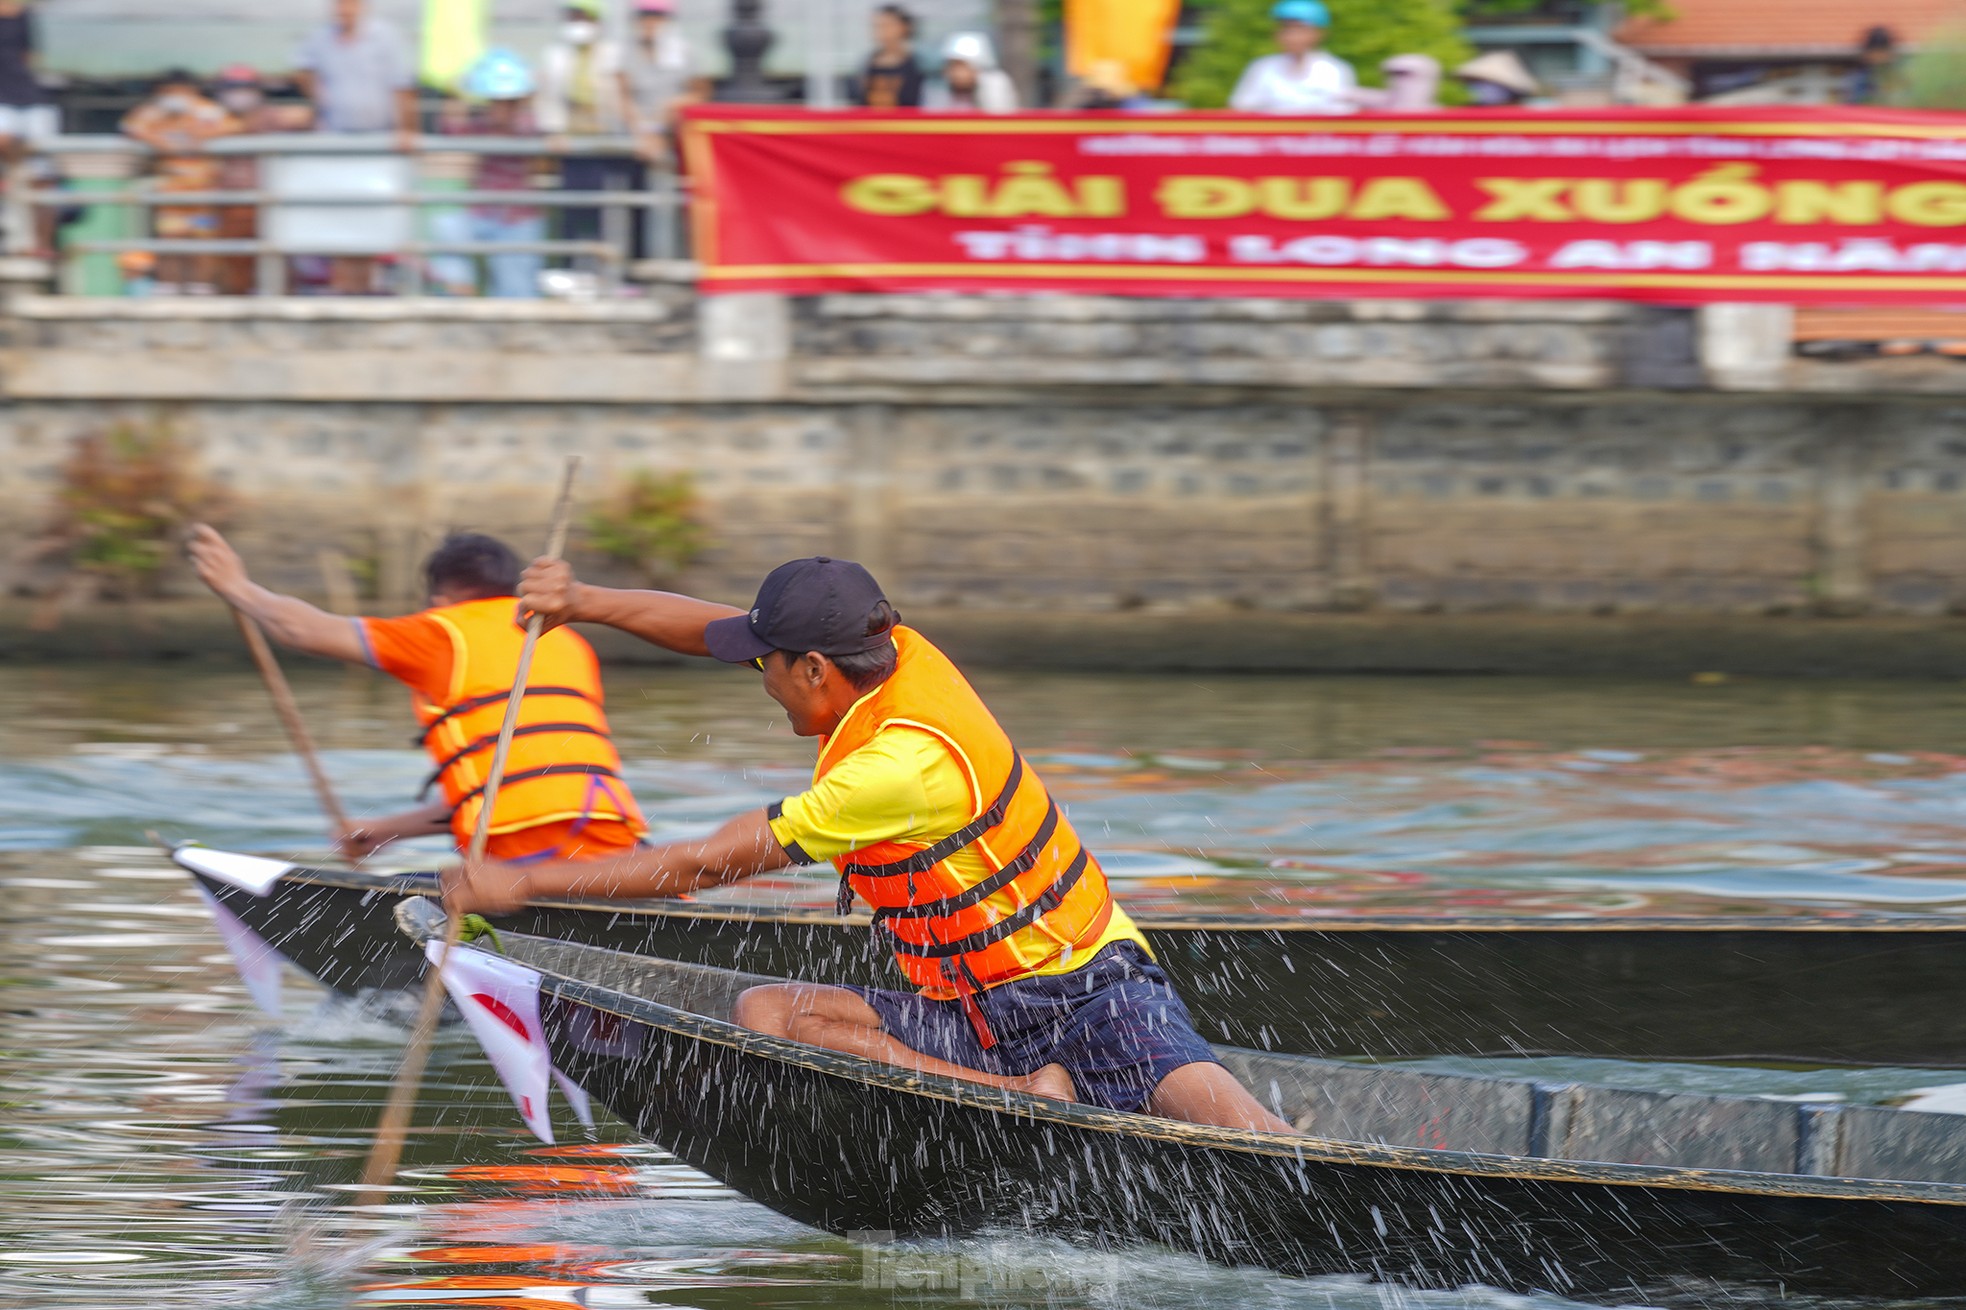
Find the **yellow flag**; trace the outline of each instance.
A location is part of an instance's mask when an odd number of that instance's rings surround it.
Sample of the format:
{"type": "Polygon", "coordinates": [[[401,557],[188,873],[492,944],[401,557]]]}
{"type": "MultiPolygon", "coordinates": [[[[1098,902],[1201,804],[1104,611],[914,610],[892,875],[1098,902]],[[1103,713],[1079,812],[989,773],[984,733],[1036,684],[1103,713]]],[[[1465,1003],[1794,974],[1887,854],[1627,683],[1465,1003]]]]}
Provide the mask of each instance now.
{"type": "Polygon", "coordinates": [[[1066,0],[1066,34],[1069,70],[1075,77],[1105,83],[1116,65],[1137,92],[1152,92],[1160,87],[1167,67],[1173,30],[1181,8],[1180,0],[1066,0]]]}
{"type": "Polygon", "coordinates": [[[452,91],[485,51],[488,19],[487,0],[424,0],[420,78],[424,85],[452,91]]]}

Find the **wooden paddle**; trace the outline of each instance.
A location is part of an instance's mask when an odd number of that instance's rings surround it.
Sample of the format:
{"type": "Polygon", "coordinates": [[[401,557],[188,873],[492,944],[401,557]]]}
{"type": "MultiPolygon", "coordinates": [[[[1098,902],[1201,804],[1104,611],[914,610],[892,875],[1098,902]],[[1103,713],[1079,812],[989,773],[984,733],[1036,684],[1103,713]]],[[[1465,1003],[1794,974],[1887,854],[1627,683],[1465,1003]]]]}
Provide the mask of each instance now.
{"type": "Polygon", "coordinates": [[[288,736],[309,775],[321,806],[333,825],[336,839],[349,827],[347,816],[321,763],[287,681],[275,655],[256,621],[234,605],[232,613],[288,736]]]}
{"type": "MultiPolygon", "coordinates": [[[[445,996],[439,965],[459,943],[463,915],[450,914],[441,956],[427,969],[425,993],[364,1171],[358,1206],[382,1204],[398,1170],[406,1133],[445,996]]],[[[537,643],[543,628],[543,618],[535,613],[528,622],[517,669],[484,787],[476,827],[465,857],[467,865],[482,860],[487,846],[494,807],[502,781],[537,643]]],[[[573,483],[580,463],[580,456],[569,456],[554,511],[546,557],[556,559],[563,553],[569,526],[573,483]]]]}

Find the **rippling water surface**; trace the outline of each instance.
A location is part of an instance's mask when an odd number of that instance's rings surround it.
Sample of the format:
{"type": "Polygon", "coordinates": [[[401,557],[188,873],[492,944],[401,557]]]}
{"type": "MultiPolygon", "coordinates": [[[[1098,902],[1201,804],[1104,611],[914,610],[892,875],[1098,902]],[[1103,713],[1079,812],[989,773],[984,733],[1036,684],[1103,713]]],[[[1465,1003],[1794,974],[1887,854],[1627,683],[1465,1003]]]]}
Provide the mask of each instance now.
{"type": "MultiPolygon", "coordinates": [[[[1559,1305],[1480,1290],[1422,1295],[1343,1279],[1289,1280],[1147,1251],[1099,1253],[1018,1237],[895,1250],[861,1247],[789,1223],[678,1164],[604,1117],[594,1140],[545,1149],[524,1134],[467,1035],[446,1032],[435,1051],[407,1161],[418,1190],[387,1216],[355,1218],[346,1208],[404,1037],[397,1015],[292,986],[278,1025],[253,1010],[191,887],[146,844],[147,831],[247,849],[318,849],[322,823],[250,674],[190,665],[0,669],[0,1305],[200,1307],[917,1305],[1439,1307],[1559,1305]]],[[[1105,856],[1127,901],[1285,915],[1966,912],[1966,760],[1952,753],[1966,689],[1936,684],[1648,684],[1511,680],[992,677],[984,689],[1105,856]]],[[[797,788],[812,757],[744,674],[617,670],[610,679],[614,723],[658,836],[686,834],[797,788]]],[[[301,703],[354,812],[397,808],[422,779],[401,695],[365,674],[298,670],[301,703]]],[[[1526,1070],[1638,1085],[1877,1100],[1966,1077],[1925,1070],[1779,1070],[1537,1061],[1526,1070]]],[[[786,878],[733,899],[831,900],[825,878],[786,878]]]]}

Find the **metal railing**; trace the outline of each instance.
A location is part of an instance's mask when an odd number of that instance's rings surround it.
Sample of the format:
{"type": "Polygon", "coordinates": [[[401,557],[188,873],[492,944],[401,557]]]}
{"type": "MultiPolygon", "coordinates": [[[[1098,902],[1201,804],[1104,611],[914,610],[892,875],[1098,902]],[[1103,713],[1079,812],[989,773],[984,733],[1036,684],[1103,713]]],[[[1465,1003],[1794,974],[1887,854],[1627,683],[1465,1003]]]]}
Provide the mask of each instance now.
{"type": "Polygon", "coordinates": [[[63,136],[44,143],[38,153],[54,161],[63,177],[89,176],[98,186],[11,189],[7,226],[14,249],[35,229],[28,208],[120,215],[120,222],[88,224],[99,231],[57,241],[61,286],[79,291],[79,270],[88,258],[143,251],[154,255],[251,257],[255,262],[254,292],[265,296],[287,292],[289,261],[299,257],[395,259],[402,277],[401,294],[421,294],[431,285],[433,258],[527,254],[592,266],[600,289],[615,291],[624,280],[639,223],[643,256],[663,263],[684,257],[687,183],[670,168],[641,162],[633,139],[622,137],[553,138],[464,135],[421,135],[407,155],[394,134],[245,134],[211,141],[199,153],[218,160],[250,157],[259,163],[259,184],[252,189],[168,190],[139,175],[121,179],[113,188],[100,185],[106,156],[130,156],[132,174],[155,152],[122,136],[63,136]],[[482,156],[520,156],[558,164],[567,159],[608,159],[641,164],[647,180],[644,189],[569,191],[547,184],[512,190],[432,189],[444,172],[464,184],[482,156]],[[494,207],[564,215],[575,210],[599,211],[599,237],[585,239],[493,240],[436,239],[428,230],[435,213],[494,207]],[[401,185],[380,185],[373,176],[359,185],[268,186],[268,165],[325,157],[396,163],[401,185]],[[221,210],[251,208],[254,236],[168,237],[152,236],[150,217],[158,209],[221,210]],[[340,210],[407,229],[395,240],[354,242],[295,231],[334,227],[324,216],[340,210]],[[135,227],[135,231],[103,236],[104,226],[135,227]],[[442,168],[428,164],[452,156],[442,168]]]}

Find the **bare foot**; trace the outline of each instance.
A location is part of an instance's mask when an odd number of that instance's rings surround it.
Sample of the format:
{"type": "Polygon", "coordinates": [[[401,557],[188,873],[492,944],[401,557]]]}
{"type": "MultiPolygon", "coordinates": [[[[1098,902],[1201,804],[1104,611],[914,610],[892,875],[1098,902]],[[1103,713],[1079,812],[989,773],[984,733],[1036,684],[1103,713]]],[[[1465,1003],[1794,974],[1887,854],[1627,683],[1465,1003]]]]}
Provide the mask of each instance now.
{"type": "Polygon", "coordinates": [[[1035,1095],[1068,1102],[1076,1102],[1075,1088],[1070,1075],[1062,1065],[1054,1063],[1046,1065],[1013,1084],[1014,1089],[1035,1095]]]}

